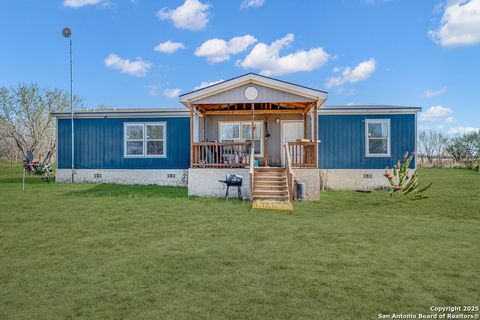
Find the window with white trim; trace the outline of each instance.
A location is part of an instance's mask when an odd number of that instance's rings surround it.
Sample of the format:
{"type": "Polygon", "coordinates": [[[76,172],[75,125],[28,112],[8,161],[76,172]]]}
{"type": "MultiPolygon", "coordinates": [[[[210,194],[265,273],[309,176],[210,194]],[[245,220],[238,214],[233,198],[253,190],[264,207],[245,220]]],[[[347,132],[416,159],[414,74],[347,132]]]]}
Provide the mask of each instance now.
{"type": "Polygon", "coordinates": [[[366,149],[366,157],[390,157],[390,119],[365,119],[366,149]]]}
{"type": "MultiPolygon", "coordinates": [[[[251,122],[219,122],[219,140],[222,142],[251,142],[251,122]]],[[[263,156],[263,122],[255,122],[255,131],[254,136],[255,146],[255,156],[263,156]]]]}
{"type": "Polygon", "coordinates": [[[166,157],[166,123],[162,122],[161,123],[153,122],[149,122],[145,123],[124,123],[124,157],[166,157]]]}

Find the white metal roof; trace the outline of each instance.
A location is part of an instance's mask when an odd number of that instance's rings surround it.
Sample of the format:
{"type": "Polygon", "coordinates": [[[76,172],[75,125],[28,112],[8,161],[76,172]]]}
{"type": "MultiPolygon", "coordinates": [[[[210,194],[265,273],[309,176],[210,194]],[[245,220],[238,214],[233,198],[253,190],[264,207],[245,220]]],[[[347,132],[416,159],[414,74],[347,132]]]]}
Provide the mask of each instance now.
{"type": "MultiPolygon", "coordinates": [[[[185,108],[116,108],[112,109],[86,109],[74,110],[74,118],[106,118],[143,117],[182,117],[189,116],[189,111],[185,108]]],[[[52,117],[61,118],[67,118],[71,117],[71,112],[51,112],[52,117]]]]}
{"type": "Polygon", "coordinates": [[[325,106],[318,110],[319,114],[384,114],[395,113],[408,114],[420,112],[422,109],[421,107],[409,106],[380,105],[340,105],[336,106],[325,106]]]}

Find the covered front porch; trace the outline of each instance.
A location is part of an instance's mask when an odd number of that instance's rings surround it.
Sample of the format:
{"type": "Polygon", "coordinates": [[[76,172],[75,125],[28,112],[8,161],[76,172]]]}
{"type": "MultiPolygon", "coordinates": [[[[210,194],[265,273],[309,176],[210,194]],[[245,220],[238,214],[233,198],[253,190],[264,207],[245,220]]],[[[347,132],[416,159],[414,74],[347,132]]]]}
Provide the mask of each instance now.
{"type": "MultiPolygon", "coordinates": [[[[189,194],[192,177],[198,177],[201,184],[211,178],[209,185],[221,174],[237,172],[248,176],[248,186],[246,191],[252,199],[268,198],[291,199],[293,195],[294,169],[313,169],[314,176],[318,175],[318,123],[317,109],[321,107],[326,99],[326,93],[255,74],[249,74],[223,82],[181,96],[180,101],[190,109],[190,136],[191,144],[190,157],[189,194]],[[262,168],[273,168],[269,171],[259,170],[262,168]],[[204,176],[198,170],[205,170],[204,176]]],[[[203,194],[200,185],[196,188],[203,194]]]]}
{"type": "Polygon", "coordinates": [[[313,107],[313,103],[307,104],[297,103],[293,104],[283,103],[242,103],[229,105],[209,105],[195,104],[191,111],[192,131],[191,156],[191,167],[202,168],[228,168],[249,167],[252,161],[256,161],[256,166],[277,167],[285,167],[285,152],[289,153],[291,160],[291,165],[296,168],[316,168],[316,144],[315,140],[316,116],[316,108],[313,107]]]}

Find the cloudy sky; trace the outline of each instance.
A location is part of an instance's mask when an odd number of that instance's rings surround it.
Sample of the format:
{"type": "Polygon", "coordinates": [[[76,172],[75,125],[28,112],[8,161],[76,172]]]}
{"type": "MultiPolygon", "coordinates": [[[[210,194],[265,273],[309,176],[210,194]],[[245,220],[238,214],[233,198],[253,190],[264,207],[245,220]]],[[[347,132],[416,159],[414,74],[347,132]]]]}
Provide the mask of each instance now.
{"type": "Polygon", "coordinates": [[[412,105],[423,107],[419,125],[421,129],[436,129],[451,133],[468,131],[480,127],[480,0],[351,0],[347,1],[227,0],[17,0],[0,3],[0,86],[7,86],[22,82],[34,82],[43,87],[57,87],[68,89],[68,41],[61,36],[61,29],[66,26],[73,28],[75,93],[83,97],[86,107],[172,107],[179,106],[178,95],[209,84],[248,72],[254,72],[329,91],[328,105],[369,104],[412,105]]]}

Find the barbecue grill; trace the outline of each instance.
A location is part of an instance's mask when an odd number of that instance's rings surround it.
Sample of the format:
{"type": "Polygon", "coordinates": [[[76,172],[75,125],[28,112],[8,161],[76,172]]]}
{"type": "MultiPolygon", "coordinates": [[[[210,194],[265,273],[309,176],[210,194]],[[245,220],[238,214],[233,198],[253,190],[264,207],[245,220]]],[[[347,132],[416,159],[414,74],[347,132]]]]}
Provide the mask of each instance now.
{"type": "Polygon", "coordinates": [[[242,200],[241,189],[243,179],[242,176],[235,175],[231,174],[227,174],[225,180],[217,180],[220,182],[225,184],[227,188],[226,189],[225,200],[229,199],[228,198],[229,192],[229,188],[232,187],[237,187],[238,191],[238,197],[241,201],[242,200]]]}

